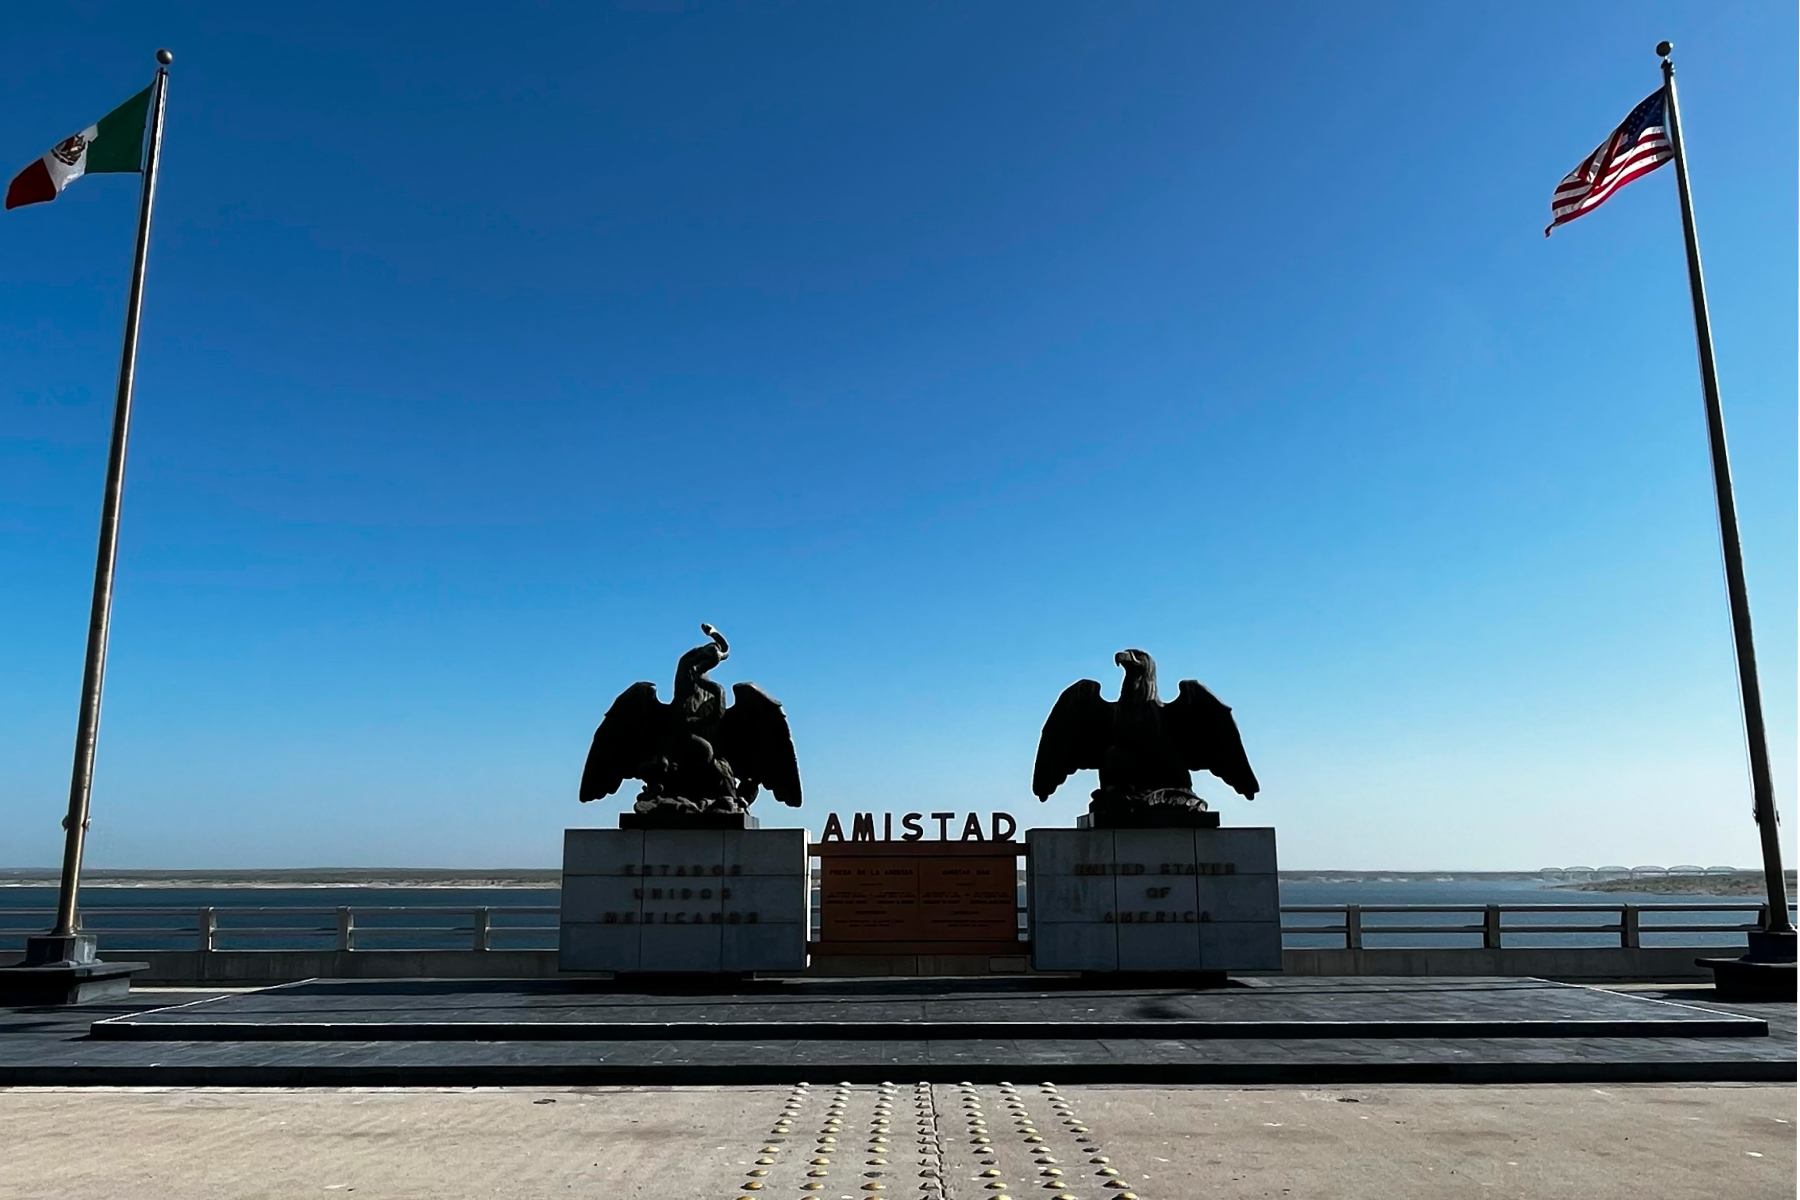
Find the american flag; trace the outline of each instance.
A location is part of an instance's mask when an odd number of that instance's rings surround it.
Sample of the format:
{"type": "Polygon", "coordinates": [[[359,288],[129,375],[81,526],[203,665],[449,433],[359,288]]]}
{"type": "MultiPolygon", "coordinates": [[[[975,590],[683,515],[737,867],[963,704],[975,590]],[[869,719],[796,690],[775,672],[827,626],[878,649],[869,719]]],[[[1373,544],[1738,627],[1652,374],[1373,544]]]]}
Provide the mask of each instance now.
{"type": "Polygon", "coordinates": [[[1577,218],[1598,207],[1624,185],[1652,171],[1673,157],[1665,119],[1665,92],[1660,89],[1636,106],[1622,124],[1597,148],[1558,184],[1552,198],[1552,221],[1545,231],[1546,238],[1556,226],[1577,218]]]}

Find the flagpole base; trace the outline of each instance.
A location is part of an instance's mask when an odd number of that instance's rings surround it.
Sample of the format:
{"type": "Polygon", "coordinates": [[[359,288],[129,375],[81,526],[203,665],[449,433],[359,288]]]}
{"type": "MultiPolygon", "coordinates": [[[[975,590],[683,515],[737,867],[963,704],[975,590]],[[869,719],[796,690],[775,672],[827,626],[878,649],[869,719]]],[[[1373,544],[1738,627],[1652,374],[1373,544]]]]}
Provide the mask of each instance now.
{"type": "Polygon", "coordinates": [[[97,962],[97,939],[92,935],[74,934],[68,935],[48,934],[27,937],[25,955],[21,966],[34,967],[66,966],[71,967],[90,965],[97,962]]]}
{"type": "Polygon", "coordinates": [[[19,965],[0,967],[0,1006],[19,1007],[70,1005],[123,997],[129,994],[132,974],[149,969],[146,962],[104,962],[97,959],[93,935],[35,936],[27,939],[26,957],[19,965]]]}
{"type": "Polygon", "coordinates": [[[1758,930],[1748,933],[1749,945],[1747,953],[1739,958],[1697,958],[1695,964],[1713,969],[1716,989],[1722,1000],[1794,1000],[1796,996],[1796,952],[1800,945],[1800,936],[1793,930],[1771,932],[1758,930]]]}

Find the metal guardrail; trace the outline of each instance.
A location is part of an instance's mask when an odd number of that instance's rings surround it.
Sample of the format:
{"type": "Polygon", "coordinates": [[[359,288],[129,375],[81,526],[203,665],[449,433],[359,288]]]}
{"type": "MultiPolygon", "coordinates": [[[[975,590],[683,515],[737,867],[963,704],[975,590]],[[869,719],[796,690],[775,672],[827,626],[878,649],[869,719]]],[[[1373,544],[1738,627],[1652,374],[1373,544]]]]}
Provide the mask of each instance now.
{"type": "Polygon", "coordinates": [[[1767,905],[1705,901],[1672,903],[1424,905],[1282,905],[1284,935],[1342,935],[1338,949],[1364,949],[1367,936],[1420,935],[1479,935],[1483,949],[1503,948],[1506,934],[1617,935],[1620,948],[1641,948],[1644,934],[1687,935],[1706,933],[1744,933],[1764,926],[1767,905]],[[1644,923],[1644,914],[1727,913],[1755,914],[1754,920],[1738,923],[1644,923]],[[1390,921],[1365,922],[1365,916],[1374,915],[1472,914],[1481,917],[1477,922],[1462,924],[1439,922],[1409,924],[1390,921]],[[1538,916],[1552,913],[1603,914],[1616,919],[1597,922],[1507,923],[1506,915],[1538,916]],[[1291,914],[1341,914],[1342,922],[1293,924],[1284,919],[1291,914]]]}
{"type": "MultiPolygon", "coordinates": [[[[103,949],[114,952],[132,950],[313,949],[347,951],[362,949],[534,949],[555,948],[558,906],[409,906],[334,906],[93,907],[81,912],[82,932],[97,935],[103,949]],[[505,944],[531,934],[531,945],[505,944]],[[245,942],[283,942],[280,946],[241,944],[245,942]],[[548,915],[549,921],[525,920],[548,915]]],[[[19,940],[46,927],[54,909],[0,909],[0,941],[19,940]],[[38,918],[31,926],[15,923],[21,918],[38,918]]]]}
{"type": "MultiPolygon", "coordinates": [[[[96,934],[105,951],[310,949],[317,950],[544,950],[556,948],[558,907],[553,905],[465,906],[309,906],[91,907],[82,912],[84,932],[96,934]]],[[[1339,949],[1364,949],[1368,938],[1404,937],[1420,949],[1419,937],[1430,937],[1439,949],[1479,936],[1482,948],[1501,948],[1509,935],[1606,935],[1625,948],[1640,948],[1645,935],[1741,934],[1760,927],[1765,905],[1711,901],[1641,904],[1283,905],[1284,938],[1331,938],[1339,949]],[[1744,922],[1666,922],[1664,916],[1685,913],[1743,913],[1744,922]],[[1530,918],[1556,913],[1592,915],[1593,921],[1530,922],[1530,918]],[[1471,915],[1478,919],[1463,923],[1416,920],[1425,915],[1471,915]],[[1339,920],[1314,922],[1305,918],[1333,916],[1339,920]]],[[[55,911],[49,908],[0,909],[0,946],[22,949],[25,936],[46,929],[55,911]]]]}

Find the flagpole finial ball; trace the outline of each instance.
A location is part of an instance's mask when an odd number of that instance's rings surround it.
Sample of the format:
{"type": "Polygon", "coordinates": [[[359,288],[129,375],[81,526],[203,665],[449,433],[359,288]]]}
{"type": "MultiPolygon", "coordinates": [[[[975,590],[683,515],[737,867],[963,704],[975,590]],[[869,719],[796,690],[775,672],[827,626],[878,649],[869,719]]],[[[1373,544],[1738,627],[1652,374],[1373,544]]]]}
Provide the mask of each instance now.
{"type": "Polygon", "coordinates": [[[172,63],[173,59],[173,55],[171,51],[167,49],[159,49],[156,53],[156,59],[159,64],[166,66],[172,63]]]}
{"type": "Polygon", "coordinates": [[[1664,40],[1658,43],[1656,47],[1656,52],[1659,57],[1667,58],[1672,52],[1673,46],[1672,42],[1664,40]]]}

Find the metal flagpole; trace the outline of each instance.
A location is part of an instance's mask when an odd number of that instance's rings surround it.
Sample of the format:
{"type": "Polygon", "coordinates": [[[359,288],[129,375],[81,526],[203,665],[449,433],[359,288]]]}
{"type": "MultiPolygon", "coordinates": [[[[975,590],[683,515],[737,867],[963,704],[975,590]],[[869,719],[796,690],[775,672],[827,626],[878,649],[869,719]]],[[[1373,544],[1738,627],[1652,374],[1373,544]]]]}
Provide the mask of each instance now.
{"type": "MultiPolygon", "coordinates": [[[[1763,949],[1773,956],[1779,953],[1771,943],[1784,938],[1789,944],[1782,958],[1792,962],[1795,931],[1788,915],[1788,902],[1747,593],[1698,242],[1680,126],[1671,42],[1664,41],[1655,48],[1662,61],[1667,122],[1676,171],[1701,371],[1720,532],[1754,797],[1754,818],[1759,828],[1768,904],[1763,949]]],[[[1750,958],[1759,958],[1759,939],[1752,937],[1750,958]]]]}
{"type": "Polygon", "coordinates": [[[96,750],[118,539],[118,530],[135,373],[142,299],[162,133],[170,51],[157,51],[158,64],[148,117],[148,149],[144,164],[136,247],[126,316],[100,528],[68,810],[64,823],[66,832],[55,925],[50,935],[28,953],[27,961],[92,961],[92,943],[78,940],[78,892],[96,750]]]}

